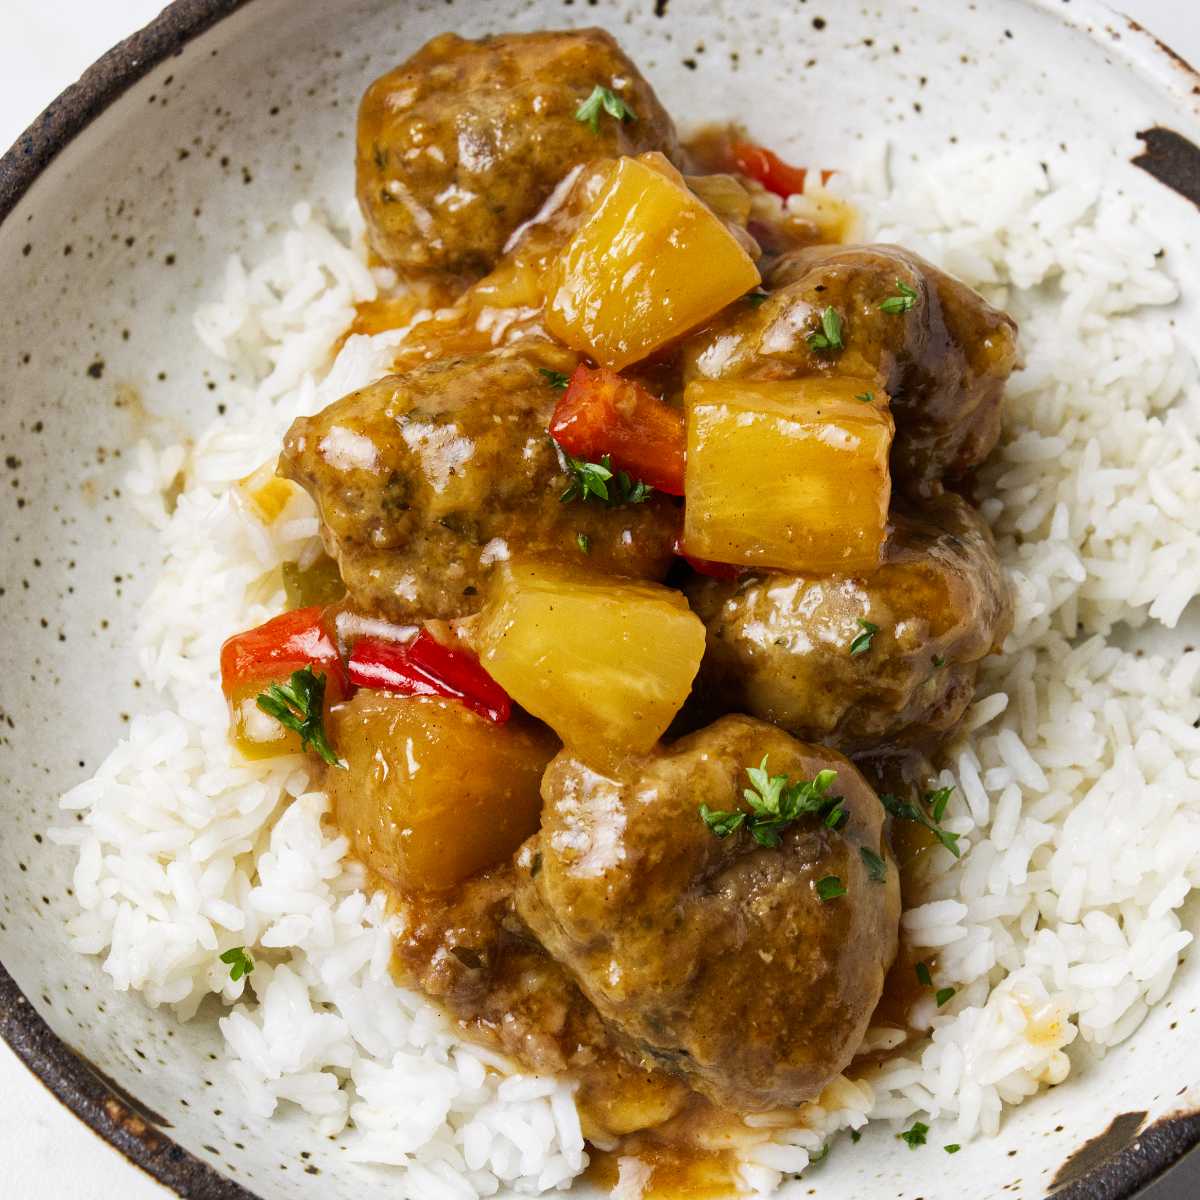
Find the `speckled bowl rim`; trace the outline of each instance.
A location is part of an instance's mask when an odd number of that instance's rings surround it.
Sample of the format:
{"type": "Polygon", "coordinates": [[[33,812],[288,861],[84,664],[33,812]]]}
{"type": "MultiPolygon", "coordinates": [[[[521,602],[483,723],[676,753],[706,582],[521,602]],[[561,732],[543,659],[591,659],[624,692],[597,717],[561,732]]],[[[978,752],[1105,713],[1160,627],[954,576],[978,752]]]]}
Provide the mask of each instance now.
{"type": "MultiPolygon", "coordinates": [[[[0,1036],[61,1103],[132,1162],[185,1200],[261,1200],[255,1194],[224,1176],[167,1137],[149,1115],[143,1115],[137,1102],[52,1031],[0,962],[0,1036]]],[[[0,225],[58,153],[121,95],[158,65],[224,18],[249,4],[251,0],[173,0],[154,20],[107,52],[43,111],[0,160],[0,225]]],[[[1161,1119],[1090,1172],[1053,1191],[1053,1200],[1134,1200],[1137,1192],[1178,1168],[1191,1150],[1200,1155],[1200,1112],[1161,1119]]],[[[1194,81],[1193,95],[1200,95],[1200,73],[1161,40],[1152,36],[1162,77],[1184,74],[1194,81]]],[[[1161,1200],[1186,1200],[1190,1181],[1180,1178],[1179,1190],[1161,1200]]],[[[1066,24],[1078,24],[1078,10],[1059,13],[1066,24]]],[[[1112,13],[1136,32],[1147,33],[1134,20],[1112,13]]]]}

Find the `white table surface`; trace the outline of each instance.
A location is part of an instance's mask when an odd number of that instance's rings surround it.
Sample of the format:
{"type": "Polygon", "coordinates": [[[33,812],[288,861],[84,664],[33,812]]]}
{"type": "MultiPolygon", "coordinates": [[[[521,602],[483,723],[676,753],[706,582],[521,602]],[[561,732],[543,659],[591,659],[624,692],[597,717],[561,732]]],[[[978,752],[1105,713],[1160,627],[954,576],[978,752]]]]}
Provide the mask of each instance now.
{"type": "MultiPolygon", "coordinates": [[[[173,1195],[143,1174],[59,1105],[4,1044],[0,1045],[0,1195],[24,1200],[168,1200],[173,1195]]],[[[7,147],[49,101],[113,44],[151,19],[163,5],[157,0],[0,0],[0,147],[7,147]]],[[[1117,5],[1193,62],[1200,66],[1200,3],[1193,0],[1116,0],[1117,5]]]]}

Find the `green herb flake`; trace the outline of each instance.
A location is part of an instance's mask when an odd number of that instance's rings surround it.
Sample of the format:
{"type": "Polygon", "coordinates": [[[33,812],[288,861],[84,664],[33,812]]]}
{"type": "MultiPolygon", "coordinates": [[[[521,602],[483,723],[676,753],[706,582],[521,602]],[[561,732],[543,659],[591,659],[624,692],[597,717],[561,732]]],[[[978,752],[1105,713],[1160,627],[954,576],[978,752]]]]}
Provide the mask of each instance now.
{"type": "Polygon", "coordinates": [[[842,318],[834,307],[826,307],[820,315],[821,330],[808,335],[806,340],[810,349],[814,351],[844,350],[842,318]]]}
{"type": "Polygon", "coordinates": [[[538,371],[545,377],[550,387],[559,390],[565,390],[568,386],[570,382],[570,377],[565,373],[542,367],[538,371]]]}
{"type": "Polygon", "coordinates": [[[717,837],[724,838],[745,827],[757,843],[765,847],[774,848],[780,846],[782,832],[802,817],[811,815],[826,819],[831,811],[841,804],[841,796],[828,794],[837,774],[834,770],[822,770],[812,780],[792,782],[784,775],[770,776],[767,770],[768,759],[765,755],[758,767],[746,769],[752,786],[742,791],[749,808],[731,811],[713,810],[702,804],[699,810],[702,820],[717,837]]]}
{"type": "Polygon", "coordinates": [[[219,956],[220,961],[229,966],[230,979],[235,982],[253,972],[255,964],[242,946],[229,949],[219,956]]]}
{"type": "Polygon", "coordinates": [[[585,554],[590,554],[591,546],[591,538],[585,533],[580,532],[576,534],[576,542],[581,552],[585,554]]]}
{"type": "Polygon", "coordinates": [[[575,458],[563,452],[566,469],[572,478],[569,484],[560,497],[561,503],[567,503],[578,498],[585,501],[593,496],[604,502],[609,502],[608,481],[612,479],[613,474],[608,456],[604,456],[598,464],[575,458]]]}
{"type": "Polygon", "coordinates": [[[875,399],[873,392],[869,391],[854,396],[855,400],[865,403],[873,403],[875,399]]]}
{"type": "Polygon", "coordinates": [[[954,1154],[959,1152],[962,1147],[958,1144],[946,1144],[943,1148],[946,1153],[950,1154],[954,1154]]]}
{"type": "Polygon", "coordinates": [[[919,983],[925,987],[932,987],[932,979],[930,970],[928,964],[923,961],[918,961],[915,965],[915,972],[919,983]]]}
{"type": "Polygon", "coordinates": [[[915,1149],[926,1144],[927,1135],[929,1131],[928,1125],[918,1121],[908,1130],[895,1135],[900,1139],[906,1142],[910,1149],[915,1149]]]}
{"type": "Polygon", "coordinates": [[[834,830],[838,830],[845,824],[848,819],[848,815],[840,799],[826,816],[823,824],[828,828],[834,830]]]}
{"type": "Polygon", "coordinates": [[[606,113],[620,122],[633,122],[637,120],[635,112],[623,99],[610,89],[596,84],[588,97],[578,107],[575,113],[575,120],[588,124],[594,134],[599,134],[601,114],[606,113]]]}
{"type": "MultiPolygon", "coordinates": [[[[943,829],[936,821],[931,819],[919,804],[901,801],[892,794],[882,793],[879,798],[885,809],[894,817],[923,825],[933,833],[941,845],[948,850],[957,858],[961,857],[961,850],[958,846],[959,835],[943,829]]],[[[936,802],[942,790],[949,791],[954,789],[939,789],[939,792],[926,793],[926,804],[932,800],[936,802]]],[[[945,801],[940,805],[944,813],[945,801]]]]}
{"type": "Polygon", "coordinates": [[[811,1167],[825,1160],[830,1151],[830,1146],[828,1142],[818,1150],[814,1152],[809,1156],[808,1165],[811,1167]]]}
{"type": "Polygon", "coordinates": [[[568,503],[578,499],[584,501],[594,499],[611,507],[642,503],[653,494],[653,489],[642,481],[632,479],[626,471],[613,471],[610,455],[605,455],[596,463],[575,458],[558,448],[563,468],[571,477],[568,486],[560,495],[560,502],[568,503]]]}
{"type": "Polygon", "coordinates": [[[934,655],[932,659],[932,664],[935,669],[940,669],[944,667],[946,662],[945,657],[938,655],[934,655]]]}
{"type": "Polygon", "coordinates": [[[935,822],[941,822],[944,816],[950,798],[954,790],[954,787],[944,787],[928,793],[926,797],[926,802],[930,807],[931,814],[935,822]]]}
{"type": "Polygon", "coordinates": [[[942,1007],[952,999],[956,993],[956,989],[952,987],[945,987],[938,990],[935,994],[935,999],[937,1007],[942,1007]]]}
{"type": "Polygon", "coordinates": [[[713,810],[706,804],[702,804],[699,809],[702,820],[717,837],[723,839],[735,832],[745,823],[748,814],[740,810],[733,811],[713,810]]]}
{"type": "Polygon", "coordinates": [[[829,902],[847,894],[847,889],[839,877],[831,875],[818,880],[816,884],[817,895],[822,902],[829,902]]]}
{"type": "Polygon", "coordinates": [[[853,1143],[858,1143],[861,1139],[862,1135],[860,1130],[852,1129],[850,1132],[850,1136],[853,1143]]]}
{"type": "Polygon", "coordinates": [[[886,879],[886,864],[885,860],[866,846],[860,846],[860,856],[867,870],[868,877],[872,882],[883,883],[886,879]]]}
{"type": "Polygon", "coordinates": [[[301,736],[301,749],[311,748],[330,766],[343,766],[327,739],[324,728],[324,705],[326,675],[313,673],[311,664],[292,674],[288,683],[273,684],[256,697],[256,704],[258,708],[301,736]]]}
{"type": "Polygon", "coordinates": [[[879,627],[870,621],[858,618],[857,623],[862,631],[851,641],[849,649],[851,656],[858,656],[867,652],[871,649],[872,639],[879,631],[879,627]]]}
{"type": "Polygon", "coordinates": [[[654,490],[642,480],[633,480],[625,471],[618,471],[615,477],[617,492],[621,504],[639,504],[647,500],[654,490]]]}
{"type": "Polygon", "coordinates": [[[751,307],[756,309],[769,298],[769,293],[760,289],[755,289],[746,294],[744,298],[751,307]]]}
{"type": "Polygon", "coordinates": [[[888,297],[880,303],[879,307],[881,311],[890,315],[899,315],[909,311],[915,306],[918,296],[916,290],[902,280],[896,279],[896,285],[898,294],[888,297]]]}

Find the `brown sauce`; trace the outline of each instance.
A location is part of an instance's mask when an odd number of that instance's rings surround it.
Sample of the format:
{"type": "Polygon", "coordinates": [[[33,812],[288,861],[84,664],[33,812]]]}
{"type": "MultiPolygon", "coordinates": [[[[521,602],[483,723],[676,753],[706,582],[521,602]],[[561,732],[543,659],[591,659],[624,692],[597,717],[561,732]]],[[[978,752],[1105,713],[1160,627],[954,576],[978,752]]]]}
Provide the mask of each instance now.
{"type": "Polygon", "coordinates": [[[733,1156],[730,1151],[700,1151],[656,1144],[648,1141],[614,1151],[589,1151],[590,1165],[582,1179],[599,1190],[611,1192],[621,1179],[621,1159],[635,1158],[648,1173],[643,1178],[641,1196],[644,1200],[725,1200],[741,1193],[737,1186],[733,1156]]]}
{"type": "Polygon", "coordinates": [[[911,1035],[918,1033],[909,1025],[909,1015],[913,1007],[920,999],[929,994],[929,988],[920,982],[916,970],[918,962],[924,961],[932,974],[936,969],[936,960],[930,953],[925,955],[902,940],[896,959],[885,980],[883,994],[872,1018],[872,1026],[886,1025],[902,1030],[911,1035]]]}

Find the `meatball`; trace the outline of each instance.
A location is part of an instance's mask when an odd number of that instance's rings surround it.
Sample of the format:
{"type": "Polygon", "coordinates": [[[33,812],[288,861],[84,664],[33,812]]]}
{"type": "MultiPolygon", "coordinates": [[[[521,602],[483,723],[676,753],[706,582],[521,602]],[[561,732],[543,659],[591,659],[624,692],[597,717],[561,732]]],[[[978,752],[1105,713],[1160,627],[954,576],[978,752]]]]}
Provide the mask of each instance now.
{"type": "Polygon", "coordinates": [[[912,253],[895,246],[812,246],[781,257],[765,280],[772,293],[756,308],[736,307],[714,327],[692,339],[685,349],[685,372],[689,377],[783,379],[815,374],[836,374],[875,379],[890,397],[896,429],[891,466],[898,483],[924,491],[932,481],[960,477],[988,456],[999,436],[1003,387],[1017,361],[1016,322],[988,304],[977,294],[912,253]],[[811,349],[807,339],[819,326],[819,314],[831,306],[841,316],[844,350],[836,353],[811,349]]]}
{"type": "Polygon", "coordinates": [[[769,724],[732,715],[670,746],[604,774],[564,750],[543,777],[543,828],[517,855],[516,910],[548,951],[567,968],[627,1052],[644,1054],[718,1104],[749,1113],[810,1101],[850,1062],[862,1039],[896,950],[900,899],[898,876],[883,838],[884,809],[854,765],[832,750],[801,744],[769,724]],[[819,815],[804,816],[784,832],[778,847],[762,846],[743,828],[722,840],[703,821],[698,808],[739,809],[749,769],[765,759],[770,773],[808,781],[827,768],[837,772],[830,792],[839,794],[847,817],[835,832],[819,815]],[[834,875],[846,894],[823,901],[816,885],[834,875]]]}
{"type": "Polygon", "coordinates": [[[381,380],[339,400],[315,416],[297,419],[285,437],[280,473],[305,487],[318,503],[326,548],[336,559],[352,601],[359,610],[400,622],[420,617],[454,618],[477,611],[494,564],[510,556],[580,559],[587,544],[592,568],[639,578],[662,578],[670,564],[678,520],[678,505],[657,493],[640,505],[609,506],[593,501],[561,502],[571,481],[546,430],[559,394],[542,372],[573,370],[576,357],[546,342],[526,342],[473,357],[438,361],[381,380]]]}
{"type": "Polygon", "coordinates": [[[931,749],[954,730],[971,700],[980,660],[999,647],[1012,625],[1010,600],[989,530],[972,508],[949,492],[916,512],[895,512],[882,566],[870,576],[811,577],[787,573],[749,574],[731,582],[698,577],[686,586],[692,606],[707,626],[707,644],[695,700],[702,716],[717,711],[744,711],[775,723],[795,734],[855,753],[892,741],[931,749]]]}
{"type": "Polygon", "coordinates": [[[357,136],[357,193],[374,248],[386,261],[402,270],[481,274],[493,267],[514,229],[534,215],[572,167],[596,158],[659,150],[674,158],[679,153],[673,124],[652,89],[610,35],[598,28],[577,31],[503,35],[471,42],[451,33],[436,37],[404,63],[374,82],[366,91],[359,112],[357,136]],[[634,114],[625,121],[602,112],[596,129],[575,114],[598,84],[613,91],[634,114]]]}

